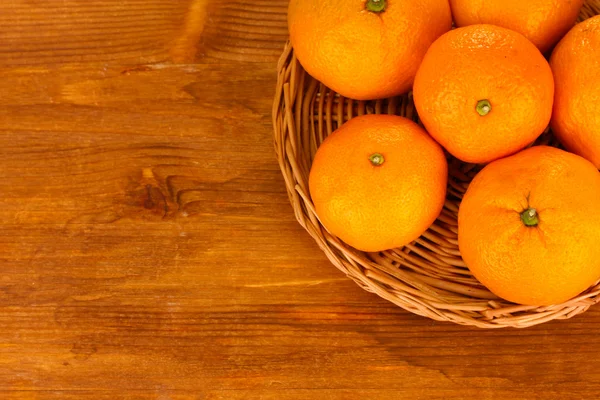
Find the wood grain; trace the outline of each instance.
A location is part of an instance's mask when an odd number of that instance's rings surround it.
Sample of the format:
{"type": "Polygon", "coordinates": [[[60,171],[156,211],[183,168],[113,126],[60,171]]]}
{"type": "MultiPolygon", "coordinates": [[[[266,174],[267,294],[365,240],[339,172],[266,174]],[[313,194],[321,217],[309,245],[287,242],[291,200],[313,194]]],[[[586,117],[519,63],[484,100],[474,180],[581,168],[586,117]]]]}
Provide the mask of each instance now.
{"type": "Polygon", "coordinates": [[[205,8],[188,1],[37,1],[13,0],[0,3],[0,193],[0,398],[5,399],[374,399],[588,399],[597,397],[600,374],[593,366],[600,361],[600,340],[595,332],[600,320],[600,308],[566,322],[551,322],[531,329],[486,331],[431,321],[408,313],[364,291],[334,269],[294,219],[273,151],[270,110],[275,80],[274,60],[285,37],[285,3],[244,0],[228,3],[209,1],[205,8]],[[106,38],[102,47],[92,47],[93,40],[106,38]],[[47,26],[37,41],[40,26],[47,26]]]}
{"type": "Polygon", "coordinates": [[[200,61],[216,63],[223,61],[262,62],[275,62],[287,38],[286,12],[287,0],[238,0],[230,2],[198,0],[7,0],[0,3],[0,66],[61,64],[70,63],[99,63],[138,64],[172,61],[182,63],[200,61]]]}
{"type": "Polygon", "coordinates": [[[206,25],[204,34],[201,41],[199,55],[204,62],[217,62],[221,60],[247,62],[270,62],[275,63],[282,51],[282,47],[288,37],[286,16],[288,0],[267,0],[239,1],[232,2],[223,2],[213,1],[209,2],[208,9],[211,17],[206,25]]]}

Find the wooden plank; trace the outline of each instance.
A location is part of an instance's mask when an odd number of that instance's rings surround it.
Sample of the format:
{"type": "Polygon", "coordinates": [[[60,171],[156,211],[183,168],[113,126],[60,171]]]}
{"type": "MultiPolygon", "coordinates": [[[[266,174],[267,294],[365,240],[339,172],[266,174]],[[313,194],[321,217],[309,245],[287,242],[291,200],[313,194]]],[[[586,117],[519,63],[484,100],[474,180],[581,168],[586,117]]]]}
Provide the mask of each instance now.
{"type": "Polygon", "coordinates": [[[288,0],[238,0],[231,2],[210,2],[208,8],[209,19],[205,27],[199,47],[198,58],[204,62],[236,61],[241,62],[276,62],[288,37],[287,22],[287,8],[288,0]]]}
{"type": "Polygon", "coordinates": [[[0,65],[37,65],[60,64],[77,62],[134,63],[148,63],[168,60],[170,48],[181,34],[181,27],[189,8],[189,0],[12,0],[0,2],[0,65]]]}
{"type": "Polygon", "coordinates": [[[211,2],[203,0],[11,0],[0,2],[0,66],[65,64],[70,63],[107,63],[124,65],[166,62],[186,63],[199,61],[217,63],[225,61],[258,62],[275,62],[282,50],[287,37],[287,0],[262,1],[238,0],[231,2],[211,2]]]}

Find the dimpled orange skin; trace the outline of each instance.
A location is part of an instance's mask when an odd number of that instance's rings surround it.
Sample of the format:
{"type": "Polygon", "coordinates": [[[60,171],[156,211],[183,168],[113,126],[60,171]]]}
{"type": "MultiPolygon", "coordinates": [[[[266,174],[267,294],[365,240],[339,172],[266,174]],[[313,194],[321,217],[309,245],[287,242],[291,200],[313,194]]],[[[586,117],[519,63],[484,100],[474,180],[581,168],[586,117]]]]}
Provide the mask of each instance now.
{"type": "Polygon", "coordinates": [[[386,115],[367,115],[352,119],[330,135],[318,149],[310,171],[309,182],[310,193],[319,219],[328,231],[359,250],[374,252],[403,246],[418,238],[435,220],[441,212],[445,199],[447,180],[447,162],[441,147],[430,138],[425,131],[412,121],[402,117],[386,115]],[[377,152],[385,158],[382,165],[374,166],[368,158],[377,152]]]}
{"type": "Polygon", "coordinates": [[[535,140],[546,128],[551,117],[554,88],[553,77],[549,65],[537,48],[523,36],[507,29],[490,25],[473,25],[453,30],[443,35],[429,49],[417,73],[413,91],[415,104],[420,118],[429,133],[454,156],[466,162],[475,163],[486,163],[519,151],[535,140]],[[489,100],[492,110],[482,117],[475,108],[480,100],[489,100]]]}
{"type": "Polygon", "coordinates": [[[600,279],[600,247],[597,242],[600,235],[600,172],[588,161],[581,157],[552,147],[536,146],[523,151],[513,156],[490,163],[472,181],[461,203],[458,218],[458,233],[459,249],[466,264],[476,278],[498,296],[516,303],[528,305],[546,305],[562,303],[576,296],[600,279]],[[526,227],[519,214],[529,207],[536,208],[539,221],[538,227],[526,227]]]}
{"type": "Polygon", "coordinates": [[[365,0],[290,0],[288,12],[288,23],[291,41],[297,58],[308,73],[332,89],[344,96],[360,100],[383,98],[408,92],[412,85],[416,71],[427,49],[436,38],[451,29],[452,22],[450,8],[447,0],[387,0],[386,10],[376,14],[365,10],[365,0]]]}
{"type": "Polygon", "coordinates": [[[579,24],[568,33],[556,47],[550,60],[550,64],[554,74],[556,87],[554,109],[551,124],[553,132],[565,147],[569,150],[584,157],[600,168],[600,114],[597,109],[600,102],[600,88],[598,84],[600,80],[600,16],[596,16],[579,24]]]}
{"type": "Polygon", "coordinates": [[[461,27],[476,24],[492,24],[513,30],[525,36],[539,48],[541,52],[545,52],[552,48],[567,31],[574,25],[580,10],[583,4],[583,0],[456,0],[450,0],[454,20],[457,26],[461,27]]]}

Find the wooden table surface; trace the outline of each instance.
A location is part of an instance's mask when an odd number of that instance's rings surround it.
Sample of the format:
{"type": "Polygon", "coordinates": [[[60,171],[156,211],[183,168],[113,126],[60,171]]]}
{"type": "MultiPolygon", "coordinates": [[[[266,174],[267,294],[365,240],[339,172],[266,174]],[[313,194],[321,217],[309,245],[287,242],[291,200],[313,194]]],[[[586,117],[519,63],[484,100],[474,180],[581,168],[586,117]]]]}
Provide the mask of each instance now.
{"type": "Polygon", "coordinates": [[[333,267],[294,219],[274,153],[270,112],[276,77],[275,65],[287,37],[285,0],[1,0],[0,13],[0,399],[344,399],[590,399],[599,398],[600,306],[569,321],[556,321],[528,329],[483,330],[436,322],[410,314],[359,288],[333,267]]]}

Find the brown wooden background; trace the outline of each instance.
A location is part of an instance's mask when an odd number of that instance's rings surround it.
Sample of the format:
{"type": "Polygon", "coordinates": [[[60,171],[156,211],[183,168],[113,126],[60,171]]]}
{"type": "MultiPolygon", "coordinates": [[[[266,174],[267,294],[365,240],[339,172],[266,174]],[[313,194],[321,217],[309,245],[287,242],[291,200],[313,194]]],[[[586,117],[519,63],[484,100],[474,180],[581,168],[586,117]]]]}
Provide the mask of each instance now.
{"type": "Polygon", "coordinates": [[[408,313],[364,291],[333,268],[294,219],[274,155],[270,112],[276,77],[275,63],[286,39],[286,0],[1,0],[0,9],[0,399],[402,399],[591,399],[599,397],[600,306],[574,319],[521,330],[511,329],[488,331],[435,322],[408,313]]]}

